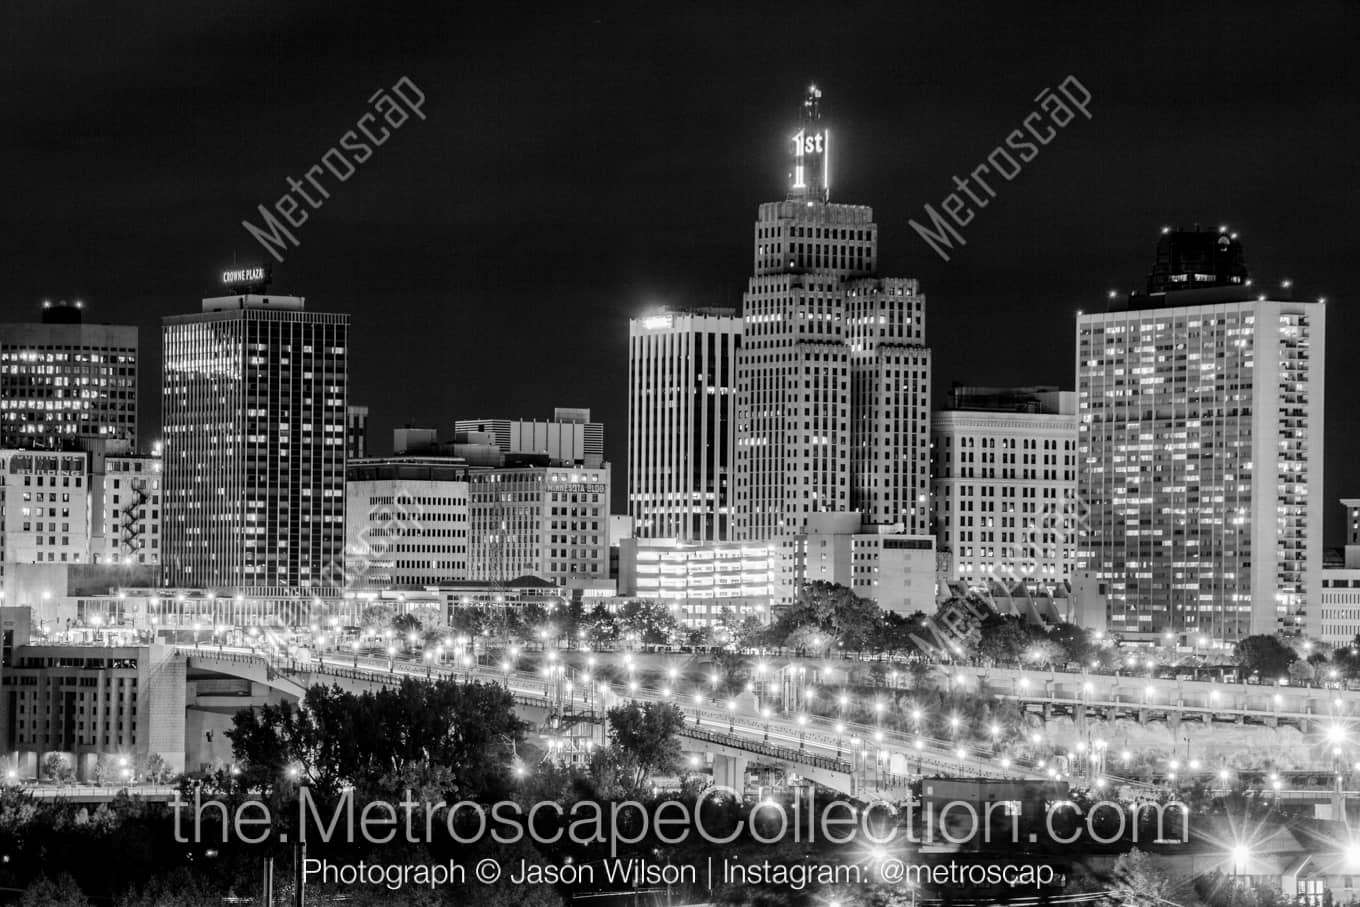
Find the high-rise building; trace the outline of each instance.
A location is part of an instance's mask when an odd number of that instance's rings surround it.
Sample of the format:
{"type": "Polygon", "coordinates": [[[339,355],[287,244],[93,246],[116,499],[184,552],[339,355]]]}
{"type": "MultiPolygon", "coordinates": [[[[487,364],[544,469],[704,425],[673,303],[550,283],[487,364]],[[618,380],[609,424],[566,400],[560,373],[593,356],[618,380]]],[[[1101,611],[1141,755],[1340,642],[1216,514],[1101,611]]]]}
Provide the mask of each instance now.
{"type": "Polygon", "coordinates": [[[910,535],[929,532],[929,480],[931,351],[925,347],[925,300],[915,279],[877,278],[848,281],[846,308],[846,340],[849,346],[851,509],[860,513],[864,524],[887,525],[901,523],[910,535]]]}
{"type": "Polygon", "coordinates": [[[924,346],[924,302],[914,280],[876,279],[877,231],[871,207],[830,203],[830,134],[819,112],[821,94],[814,86],[805,96],[799,130],[792,136],[791,177],[785,201],[760,204],[754,231],[754,271],[743,299],[743,334],[738,355],[737,538],[772,541],[777,554],[775,599],[790,599],[799,576],[804,530],[810,513],[860,511],[863,524],[903,524],[912,532],[928,528],[929,352],[924,346]]]}
{"type": "Polygon", "coordinates": [[[552,419],[547,421],[496,419],[456,420],[455,438],[470,433],[490,435],[493,443],[505,454],[526,454],[545,455],[552,463],[599,468],[604,461],[604,429],[601,423],[590,421],[590,409],[557,407],[552,419]]]}
{"type": "Polygon", "coordinates": [[[137,393],[138,329],[134,326],[84,323],[84,303],[77,302],[44,303],[40,322],[0,324],[0,448],[69,448],[78,437],[93,437],[137,444],[137,393]]]}
{"type": "Polygon", "coordinates": [[[955,387],[948,409],[932,413],[933,519],[939,550],[950,555],[946,579],[984,588],[994,581],[1010,586],[1019,582],[1033,591],[1054,588],[1069,581],[1077,544],[1077,427],[1075,393],[1051,387],[1001,388],[955,387]]]}
{"type": "Polygon", "coordinates": [[[270,294],[255,286],[243,294],[204,299],[202,313],[166,317],[163,326],[164,572],[168,585],[202,588],[329,589],[339,585],[343,574],[348,348],[348,315],[306,311],[303,298],[270,294]]]}
{"type": "MultiPolygon", "coordinates": [[[[1238,264],[1217,271],[1204,264],[1199,289],[1175,290],[1177,266],[1155,269],[1146,294],[1114,298],[1108,311],[1077,317],[1078,492],[1085,509],[1074,584],[1079,598],[1100,597],[1112,631],[1132,635],[1191,633],[1229,641],[1253,634],[1296,630],[1307,607],[1317,607],[1321,562],[1325,304],[1291,300],[1287,282],[1274,294],[1254,288],[1238,264]]],[[[1224,229],[1192,244],[1226,246],[1232,259],[1233,236],[1224,229]]],[[[1157,256],[1161,262],[1165,245],[1188,245],[1184,230],[1165,234],[1157,256]]]]}
{"type": "Polygon", "coordinates": [[[687,542],[729,541],[733,536],[734,472],[736,429],[736,369],[742,322],[733,310],[704,308],[691,310],[667,309],[629,320],[628,505],[637,538],[672,538],[687,542]]]}

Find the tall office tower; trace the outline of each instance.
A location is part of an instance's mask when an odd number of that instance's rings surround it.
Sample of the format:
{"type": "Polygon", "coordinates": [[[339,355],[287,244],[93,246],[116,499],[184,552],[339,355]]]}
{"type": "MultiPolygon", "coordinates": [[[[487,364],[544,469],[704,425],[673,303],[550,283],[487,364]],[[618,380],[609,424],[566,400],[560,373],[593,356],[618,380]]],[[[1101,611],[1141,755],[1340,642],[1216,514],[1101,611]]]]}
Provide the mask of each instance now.
{"type": "Polygon", "coordinates": [[[265,294],[259,285],[241,294],[204,299],[202,313],[165,317],[163,374],[164,574],[169,585],[204,588],[225,587],[262,589],[339,587],[343,574],[347,390],[347,315],[305,311],[303,298],[265,294]]]}
{"type": "Polygon", "coordinates": [[[491,435],[493,443],[505,454],[526,454],[545,455],[552,463],[573,464],[597,469],[604,463],[604,429],[602,423],[590,421],[590,409],[556,407],[551,421],[496,419],[456,420],[454,434],[483,433],[491,435]]]}
{"type": "Polygon", "coordinates": [[[40,322],[0,324],[0,448],[71,448],[76,437],[97,437],[137,444],[137,398],[138,329],[134,326],[84,323],[83,302],[44,303],[40,322]]]}
{"type": "Polygon", "coordinates": [[[914,279],[887,278],[854,280],[847,284],[846,333],[849,346],[851,406],[850,423],[851,509],[859,512],[865,524],[890,525],[901,523],[906,534],[926,534],[930,529],[929,506],[930,393],[931,351],[924,346],[925,302],[914,279]]]}
{"type": "Polygon", "coordinates": [[[629,322],[628,505],[637,538],[668,538],[688,542],[728,541],[733,538],[733,474],[736,434],[736,366],[742,323],[732,309],[663,310],[629,322]]]}
{"type": "Polygon", "coordinates": [[[1076,464],[1077,428],[1075,393],[1052,387],[993,388],[954,387],[948,409],[934,412],[931,420],[934,524],[938,550],[949,554],[948,579],[982,587],[995,580],[1012,587],[1019,582],[1030,591],[1052,590],[1069,581],[1077,544],[1076,464]]]}
{"type": "Polygon", "coordinates": [[[1147,294],[1113,298],[1108,312],[1078,316],[1076,350],[1079,429],[1079,494],[1087,509],[1076,566],[1082,582],[1079,599],[1093,594],[1102,602],[1112,631],[1145,637],[1164,632],[1199,634],[1226,641],[1298,627],[1306,607],[1317,607],[1321,561],[1325,305],[1291,300],[1287,282],[1271,296],[1250,285],[1234,237],[1225,229],[1217,233],[1165,231],[1147,294]],[[1201,253],[1206,246],[1238,264],[1219,269],[1201,253]],[[1196,289],[1174,289],[1192,282],[1196,289]]]}
{"type": "Polygon", "coordinates": [[[775,601],[786,601],[795,593],[808,514],[862,509],[862,522],[925,526],[928,443],[928,378],[922,378],[930,356],[923,348],[923,302],[913,281],[874,279],[878,231],[870,207],[830,203],[830,136],[820,116],[820,93],[814,86],[805,97],[799,129],[790,138],[792,167],[786,200],[760,205],[754,231],[754,271],[743,299],[743,334],[738,355],[737,537],[744,540],[769,540],[777,550],[775,601]],[[851,313],[863,323],[851,325],[851,313]],[[857,440],[863,452],[853,454],[857,440]]]}

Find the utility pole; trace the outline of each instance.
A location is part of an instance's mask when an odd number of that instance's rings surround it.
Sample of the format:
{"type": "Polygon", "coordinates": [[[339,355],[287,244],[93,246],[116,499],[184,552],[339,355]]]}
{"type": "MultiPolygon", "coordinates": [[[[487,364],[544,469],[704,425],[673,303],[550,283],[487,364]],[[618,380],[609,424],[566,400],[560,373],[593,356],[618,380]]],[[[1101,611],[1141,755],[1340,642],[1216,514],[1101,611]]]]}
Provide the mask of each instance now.
{"type": "Polygon", "coordinates": [[[306,844],[302,841],[298,841],[295,847],[295,863],[294,867],[295,887],[294,907],[305,907],[305,883],[304,866],[306,858],[306,844]]]}
{"type": "Polygon", "coordinates": [[[273,882],[274,860],[272,856],[263,857],[261,900],[263,907],[273,907],[273,895],[274,889],[273,882]]]}

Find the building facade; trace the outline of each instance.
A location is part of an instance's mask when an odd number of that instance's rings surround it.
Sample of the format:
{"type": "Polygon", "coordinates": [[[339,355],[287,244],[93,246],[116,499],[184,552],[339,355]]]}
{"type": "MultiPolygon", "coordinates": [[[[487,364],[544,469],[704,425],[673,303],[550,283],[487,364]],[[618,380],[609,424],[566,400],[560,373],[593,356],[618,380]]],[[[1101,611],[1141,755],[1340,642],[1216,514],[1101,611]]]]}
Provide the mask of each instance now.
{"type": "Polygon", "coordinates": [[[706,627],[740,620],[750,614],[768,621],[771,601],[773,570],[772,550],[768,544],[739,542],[705,542],[674,539],[631,539],[620,544],[619,595],[655,601],[671,605],[678,622],[686,628],[706,627]]]}
{"type": "Polygon", "coordinates": [[[531,466],[475,471],[469,475],[469,581],[504,582],[529,574],[562,586],[609,580],[609,559],[610,469],[607,464],[598,468],[562,466],[531,466]]]}
{"type": "Polygon", "coordinates": [[[446,458],[392,457],[348,461],[346,490],[346,568],[348,588],[378,588],[397,585],[427,586],[467,579],[469,558],[469,470],[466,464],[446,458]]]}
{"type": "Polygon", "coordinates": [[[1249,287],[1250,281],[1230,269],[1222,286],[1115,299],[1111,311],[1078,316],[1076,344],[1078,407],[1078,494],[1086,506],[1074,592],[1105,597],[1111,632],[1144,636],[1164,632],[1195,633],[1230,642],[1255,633],[1298,632],[1306,609],[1318,606],[1321,562],[1325,304],[1268,297],[1249,287]]]}
{"type": "Polygon", "coordinates": [[[76,438],[89,437],[137,444],[138,329],[134,326],[84,323],[84,305],[79,301],[72,303],[43,304],[41,322],[0,324],[0,448],[54,448],[69,446],[76,438]]]}
{"type": "Polygon", "coordinates": [[[668,310],[629,320],[628,507],[638,538],[674,538],[697,542],[727,541],[733,537],[736,430],[736,370],[742,323],[732,309],[668,310]]]}
{"type": "Polygon", "coordinates": [[[369,410],[367,406],[349,405],[346,410],[346,454],[349,459],[363,458],[369,456],[368,445],[368,422],[369,410]]]}
{"type": "Polygon", "coordinates": [[[786,200],[760,205],[754,231],[753,273],[743,298],[743,335],[738,355],[737,538],[773,542],[777,555],[775,599],[788,602],[796,589],[803,535],[810,514],[859,510],[863,523],[906,524],[923,532],[928,525],[929,352],[924,346],[924,301],[914,280],[877,279],[877,230],[871,207],[830,203],[830,134],[820,116],[820,93],[813,87],[805,98],[800,128],[793,138],[792,170],[786,200]]]}
{"type": "Polygon", "coordinates": [[[0,450],[0,588],[10,604],[19,604],[14,576],[26,565],[157,565],[160,561],[161,490],[160,457],[107,452],[108,441],[83,439],[93,449],[76,451],[0,450]]]}
{"type": "Polygon", "coordinates": [[[936,605],[937,585],[935,541],[932,536],[905,532],[905,526],[863,526],[858,512],[814,514],[808,518],[804,548],[806,552],[800,582],[829,582],[848,587],[859,597],[873,601],[882,609],[902,614],[933,613],[936,605]]]}
{"type": "Polygon", "coordinates": [[[302,297],[249,294],[204,299],[202,313],[166,317],[163,328],[164,568],[168,585],[204,588],[312,588],[336,586],[343,572],[345,469],[347,427],[348,315],[306,311],[302,297]]]}
{"type": "Polygon", "coordinates": [[[98,762],[125,759],[142,765],[152,753],[163,758],[168,769],[176,774],[185,770],[186,661],[169,646],[99,646],[15,645],[0,675],[0,747],[20,778],[41,778],[46,755],[60,752],[78,780],[93,780],[98,762]]]}
{"type": "Polygon", "coordinates": [[[1049,388],[1013,388],[978,396],[955,392],[950,409],[934,412],[931,423],[934,525],[938,548],[950,554],[947,579],[969,587],[1021,583],[1032,591],[1054,589],[1070,580],[1077,544],[1077,430],[1075,393],[1049,388]]]}
{"type": "Polygon", "coordinates": [[[1307,613],[1307,635],[1311,638],[1333,646],[1346,647],[1354,645],[1360,633],[1360,499],[1342,499],[1341,504],[1347,511],[1346,536],[1343,559],[1337,566],[1324,566],[1321,571],[1319,605],[1307,613]]]}

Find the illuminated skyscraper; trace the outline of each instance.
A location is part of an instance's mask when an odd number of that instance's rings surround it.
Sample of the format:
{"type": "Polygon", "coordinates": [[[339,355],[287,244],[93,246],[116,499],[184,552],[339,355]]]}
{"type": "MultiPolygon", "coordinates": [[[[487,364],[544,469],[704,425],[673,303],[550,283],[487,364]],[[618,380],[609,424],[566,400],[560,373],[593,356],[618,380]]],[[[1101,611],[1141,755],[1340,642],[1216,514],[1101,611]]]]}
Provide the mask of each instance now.
{"type": "Polygon", "coordinates": [[[1085,510],[1077,557],[1077,595],[1102,601],[1110,630],[1130,635],[1203,634],[1223,640],[1298,628],[1306,608],[1317,608],[1321,563],[1325,304],[1289,299],[1288,285],[1273,295],[1252,288],[1227,230],[1200,237],[1194,248],[1224,247],[1233,267],[1198,269],[1198,289],[1176,290],[1178,273],[1194,273],[1172,265],[1164,237],[1147,295],[1114,298],[1109,311],[1078,316],[1076,344],[1078,407],[1078,493],[1085,510]]]}
{"type": "Polygon", "coordinates": [[[80,302],[44,304],[40,323],[0,324],[0,448],[71,448],[77,437],[91,437],[119,441],[135,446],[137,439],[137,399],[138,329],[134,326],[83,323],[84,307],[80,302]]]}
{"type": "Polygon", "coordinates": [[[736,365],[742,322],[731,309],[666,310],[629,320],[628,505],[636,536],[645,539],[671,538],[687,542],[729,541],[733,538],[733,481],[736,422],[736,365]]]}
{"type": "Polygon", "coordinates": [[[164,318],[163,409],[164,437],[164,569],[167,584],[203,588],[330,588],[339,585],[343,570],[347,394],[347,315],[305,311],[303,298],[253,293],[204,299],[202,313],[164,318]]]}
{"type": "Polygon", "coordinates": [[[786,200],[760,205],[754,231],[754,271],[743,299],[743,336],[738,358],[738,538],[771,541],[776,545],[776,600],[786,600],[794,593],[802,558],[800,549],[809,513],[858,511],[864,524],[902,525],[908,533],[928,530],[929,350],[924,347],[924,300],[913,280],[876,278],[877,230],[870,207],[830,203],[831,136],[820,115],[821,94],[814,86],[805,97],[798,130],[790,137],[792,166],[786,200]]]}

